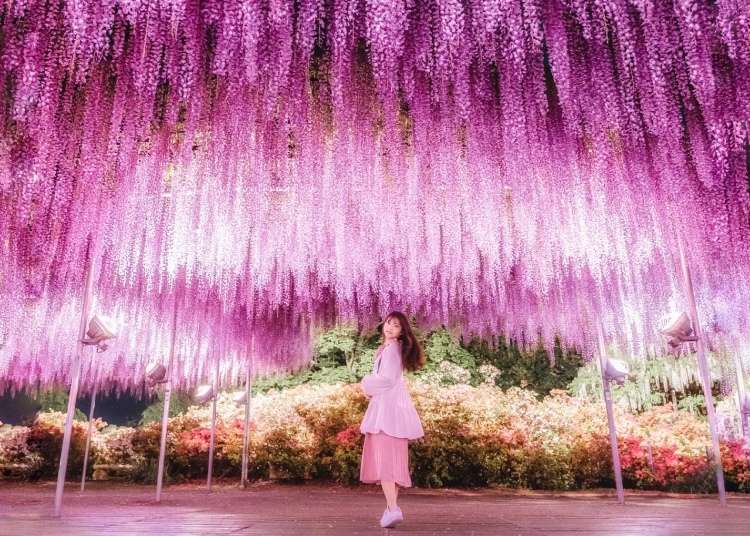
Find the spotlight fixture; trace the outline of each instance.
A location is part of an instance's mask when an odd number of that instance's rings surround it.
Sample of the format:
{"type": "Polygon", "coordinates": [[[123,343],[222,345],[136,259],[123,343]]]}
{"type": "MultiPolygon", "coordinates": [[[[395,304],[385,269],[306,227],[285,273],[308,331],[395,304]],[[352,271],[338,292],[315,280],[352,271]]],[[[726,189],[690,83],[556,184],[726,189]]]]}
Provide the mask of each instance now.
{"type": "Polygon", "coordinates": [[[608,381],[612,381],[621,385],[624,383],[628,376],[629,370],[628,364],[621,360],[608,358],[606,361],[604,372],[605,377],[608,381]]]}
{"type": "Polygon", "coordinates": [[[145,373],[147,383],[152,386],[158,384],[167,382],[167,370],[165,366],[159,362],[149,362],[146,368],[145,373]]]}
{"type": "Polygon", "coordinates": [[[685,342],[694,342],[699,340],[695,337],[689,316],[684,311],[669,314],[663,317],[659,323],[658,331],[667,338],[667,342],[671,348],[675,349],[685,342]]]}
{"type": "Polygon", "coordinates": [[[193,395],[193,401],[197,404],[203,404],[214,398],[216,394],[212,385],[208,384],[204,384],[197,387],[193,395]]]}
{"type": "Polygon", "coordinates": [[[243,406],[247,404],[247,394],[245,390],[240,390],[235,392],[232,396],[234,402],[238,407],[243,406]]]}
{"type": "Polygon", "coordinates": [[[86,337],[80,341],[85,345],[95,345],[97,348],[97,352],[104,352],[108,347],[105,341],[115,338],[117,335],[111,320],[104,318],[96,313],[90,320],[88,329],[86,333],[86,337]]]}

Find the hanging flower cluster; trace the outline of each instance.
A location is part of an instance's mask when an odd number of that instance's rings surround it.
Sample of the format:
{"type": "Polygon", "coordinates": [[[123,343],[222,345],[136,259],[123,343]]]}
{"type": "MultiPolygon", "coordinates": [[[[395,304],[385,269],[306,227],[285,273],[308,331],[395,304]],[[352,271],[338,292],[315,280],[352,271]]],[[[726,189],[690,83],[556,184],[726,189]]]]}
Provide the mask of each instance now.
{"type": "Polygon", "coordinates": [[[241,378],[252,354],[257,371],[304,365],[311,328],[344,318],[369,323],[391,308],[403,308],[428,326],[445,323],[478,333],[498,331],[551,342],[555,334],[587,351],[592,348],[592,323],[603,322],[608,335],[641,355],[657,342],[655,320],[668,310],[686,306],[676,261],[675,233],[679,228],[687,238],[701,315],[710,334],[750,335],[750,190],[748,186],[750,95],[750,3],[734,1],[464,0],[300,0],[10,0],[0,7],[0,82],[3,88],[0,142],[0,377],[12,385],[61,381],[69,374],[87,265],[93,267],[96,309],[116,315],[127,325],[112,350],[92,363],[112,385],[136,385],[147,360],[168,354],[174,306],[178,307],[178,371],[186,386],[209,376],[219,358],[226,382],[241,378]]]}

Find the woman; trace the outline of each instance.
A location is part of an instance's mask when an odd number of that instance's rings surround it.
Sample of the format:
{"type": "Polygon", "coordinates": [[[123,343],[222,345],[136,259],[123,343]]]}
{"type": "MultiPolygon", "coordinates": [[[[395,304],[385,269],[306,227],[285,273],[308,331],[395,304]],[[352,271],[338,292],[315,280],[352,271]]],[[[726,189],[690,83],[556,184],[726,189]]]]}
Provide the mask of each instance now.
{"type": "Polygon", "coordinates": [[[424,435],[421,423],[405,384],[402,370],[415,371],[424,366],[424,354],[412,331],[406,318],[401,312],[392,312],[385,319],[382,329],[383,342],[377,352],[372,374],[365,376],[360,385],[370,401],[360,429],[365,436],[359,480],[366,483],[380,483],[386,499],[387,507],[380,520],[381,528],[393,527],[403,520],[403,515],[397,504],[398,486],[411,487],[408,459],[408,441],[420,438],[424,435]]]}

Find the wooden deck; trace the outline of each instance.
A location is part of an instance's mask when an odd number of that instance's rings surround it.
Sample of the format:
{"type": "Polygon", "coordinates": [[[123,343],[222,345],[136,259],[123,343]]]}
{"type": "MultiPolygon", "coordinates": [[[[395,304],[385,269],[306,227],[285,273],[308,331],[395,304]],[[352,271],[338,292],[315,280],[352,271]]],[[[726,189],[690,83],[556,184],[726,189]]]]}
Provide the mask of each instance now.
{"type": "Polygon", "coordinates": [[[54,484],[13,484],[0,482],[0,535],[80,536],[87,535],[105,536],[146,534],[171,535],[330,535],[401,534],[424,535],[440,534],[473,535],[618,535],[679,536],[700,535],[745,536],[750,534],[750,496],[730,495],[728,508],[721,508],[715,496],[702,497],[629,492],[624,506],[617,505],[609,492],[565,493],[446,490],[407,490],[399,501],[406,519],[396,530],[380,529],[377,523],[384,506],[382,496],[374,486],[351,488],[313,484],[301,485],[257,484],[243,491],[230,484],[221,484],[210,494],[196,484],[166,487],[161,505],[154,504],[154,487],[92,483],[82,495],[72,483],[66,491],[62,519],[51,518],[54,490],[54,484]]]}

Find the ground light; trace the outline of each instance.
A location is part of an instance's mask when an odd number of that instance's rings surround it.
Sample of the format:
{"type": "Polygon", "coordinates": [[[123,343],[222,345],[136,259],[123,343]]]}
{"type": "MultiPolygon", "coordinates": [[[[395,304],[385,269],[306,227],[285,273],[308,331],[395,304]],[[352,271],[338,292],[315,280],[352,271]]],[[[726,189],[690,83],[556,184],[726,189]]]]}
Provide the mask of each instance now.
{"type": "Polygon", "coordinates": [[[680,312],[672,313],[665,316],[661,319],[659,327],[659,332],[667,338],[667,342],[670,347],[674,349],[678,348],[685,342],[696,342],[698,338],[694,336],[690,319],[686,312],[680,312]]]}
{"type": "Polygon", "coordinates": [[[145,370],[146,383],[152,387],[159,384],[167,382],[167,370],[165,366],[159,362],[149,362],[145,370]]]}
{"type": "Polygon", "coordinates": [[[97,352],[103,352],[108,348],[106,341],[115,338],[117,334],[113,321],[105,317],[95,314],[90,320],[88,329],[86,333],[86,337],[81,339],[81,343],[85,345],[93,345],[97,347],[97,352]]]}

